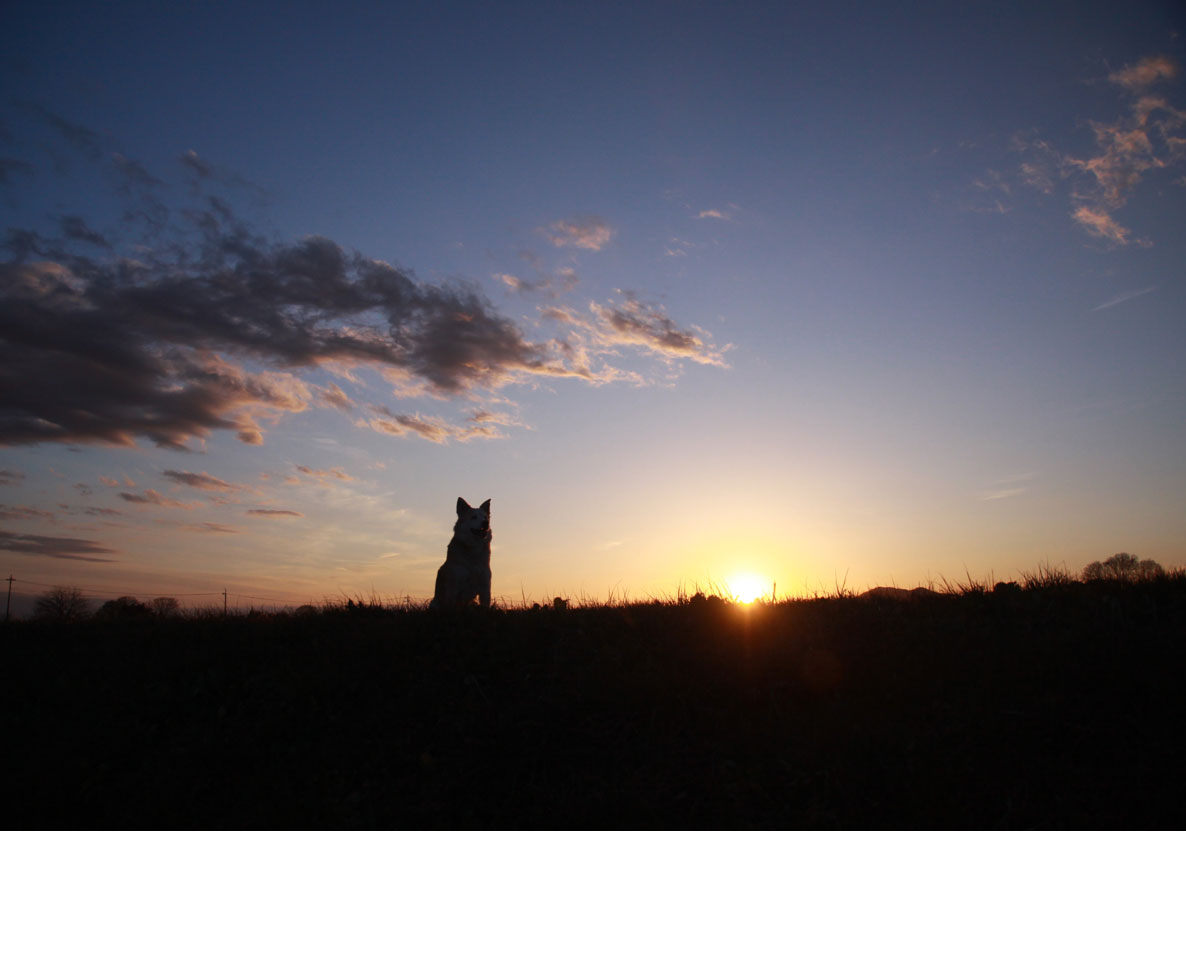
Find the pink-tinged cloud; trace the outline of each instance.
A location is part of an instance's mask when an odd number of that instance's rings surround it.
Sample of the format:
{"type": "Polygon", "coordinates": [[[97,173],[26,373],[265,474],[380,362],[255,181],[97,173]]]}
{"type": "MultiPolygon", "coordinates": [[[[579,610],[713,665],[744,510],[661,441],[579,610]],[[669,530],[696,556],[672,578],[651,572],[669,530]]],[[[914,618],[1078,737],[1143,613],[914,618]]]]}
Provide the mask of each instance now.
{"type": "Polygon", "coordinates": [[[558,269],[554,276],[545,276],[534,282],[507,273],[493,274],[493,278],[501,282],[509,291],[518,295],[526,295],[538,293],[553,299],[559,294],[570,292],[579,283],[580,279],[575,270],[569,267],[558,269]]]}
{"type": "Polygon", "coordinates": [[[598,217],[588,217],[583,219],[567,221],[563,220],[554,222],[540,230],[553,245],[559,247],[575,247],[599,252],[611,240],[614,230],[598,217]]]}
{"type": "Polygon", "coordinates": [[[512,292],[519,294],[530,293],[539,288],[539,284],[533,283],[511,274],[493,274],[493,278],[501,282],[512,292]]]}
{"type": "Polygon", "coordinates": [[[460,426],[437,418],[425,417],[419,414],[402,414],[393,412],[385,406],[371,406],[372,417],[368,424],[376,431],[399,437],[414,435],[436,443],[443,443],[451,440],[465,441],[477,438],[490,439],[504,437],[494,423],[472,420],[469,426],[460,426]]]}
{"type": "Polygon", "coordinates": [[[699,212],[696,218],[699,219],[706,219],[706,218],[722,220],[728,220],[730,216],[728,216],[717,209],[706,209],[699,212]]]}
{"type": "Polygon", "coordinates": [[[573,326],[586,326],[580,315],[568,307],[552,306],[541,308],[541,316],[546,319],[562,323],[573,326]]]}
{"type": "Polygon", "coordinates": [[[1121,207],[1127,200],[1145,172],[1165,166],[1166,162],[1157,156],[1147,130],[1141,127],[1128,127],[1122,123],[1107,125],[1093,122],[1092,126],[1100,153],[1085,160],[1068,159],[1069,163],[1092,175],[1096,180],[1098,192],[1107,206],[1121,207]]]}
{"type": "Polygon", "coordinates": [[[320,404],[345,412],[353,411],[354,403],[344,391],[335,383],[331,382],[326,388],[318,388],[318,400],[320,404]]]}
{"type": "Polygon", "coordinates": [[[243,486],[233,484],[203,472],[195,472],[167,470],[162,473],[164,477],[168,478],[177,483],[201,490],[214,491],[234,491],[243,488],[243,486]]]}
{"type": "Polygon", "coordinates": [[[1109,75],[1110,81],[1132,90],[1140,90],[1162,80],[1172,79],[1177,73],[1177,66],[1171,59],[1163,55],[1154,55],[1142,59],[1135,64],[1124,68],[1109,75]]]}
{"type": "Polygon", "coordinates": [[[333,484],[332,480],[347,482],[356,480],[340,467],[325,469],[316,469],[299,464],[295,469],[303,475],[313,478],[322,484],[329,485],[333,484]]]}
{"type": "Polygon", "coordinates": [[[186,503],[171,499],[152,489],[146,489],[143,494],[124,492],[119,493],[119,497],[127,502],[135,504],[146,504],[178,509],[189,510],[201,507],[205,504],[199,501],[186,503]]]}
{"type": "Polygon", "coordinates": [[[1150,245],[1149,240],[1133,239],[1131,231],[1117,223],[1107,211],[1101,208],[1083,205],[1075,209],[1071,217],[1092,236],[1112,244],[1122,246],[1134,242],[1140,245],[1150,245]]]}
{"type": "Polygon", "coordinates": [[[670,359],[685,359],[721,367],[727,366],[722,355],[730,348],[717,348],[711,342],[711,335],[704,331],[680,327],[660,308],[629,296],[619,304],[602,305],[595,302],[589,303],[595,322],[592,329],[596,340],[606,345],[637,347],[656,355],[670,359]]]}
{"type": "Polygon", "coordinates": [[[484,409],[474,411],[468,420],[477,425],[489,425],[501,427],[527,427],[524,423],[506,412],[495,412],[484,409]]]}
{"type": "Polygon", "coordinates": [[[255,516],[266,517],[303,517],[302,513],[293,510],[273,509],[259,508],[261,509],[250,509],[246,510],[246,514],[255,516]]]}

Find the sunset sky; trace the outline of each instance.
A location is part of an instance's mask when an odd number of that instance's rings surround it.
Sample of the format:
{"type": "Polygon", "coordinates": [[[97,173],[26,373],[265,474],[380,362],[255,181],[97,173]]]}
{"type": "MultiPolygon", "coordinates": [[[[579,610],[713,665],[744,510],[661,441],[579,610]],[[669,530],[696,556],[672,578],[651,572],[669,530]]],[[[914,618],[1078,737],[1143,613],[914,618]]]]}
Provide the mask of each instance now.
{"type": "Polygon", "coordinates": [[[94,597],[174,595],[244,607],[346,598],[427,599],[451,532],[456,498],[492,500],[494,595],[506,601],[659,597],[752,574],[784,595],[1018,576],[1045,563],[1073,570],[1122,550],[1169,565],[1186,565],[1186,24],[1177,2],[1007,4],[417,3],[16,3],[0,12],[0,567],[20,594],[72,582],[94,597]]]}

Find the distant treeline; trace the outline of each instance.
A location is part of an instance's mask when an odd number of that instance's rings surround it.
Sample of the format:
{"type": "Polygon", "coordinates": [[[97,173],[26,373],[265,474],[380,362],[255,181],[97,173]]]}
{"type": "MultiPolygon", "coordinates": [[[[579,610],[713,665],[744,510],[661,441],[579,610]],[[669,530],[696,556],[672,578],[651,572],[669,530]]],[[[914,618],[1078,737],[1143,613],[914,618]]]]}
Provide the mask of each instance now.
{"type": "MultiPolygon", "coordinates": [[[[911,591],[879,586],[867,593],[884,596],[911,597],[930,593],[960,594],[990,590],[1031,589],[1082,582],[1145,582],[1170,575],[1158,562],[1128,553],[1117,553],[1102,562],[1096,560],[1085,567],[1077,578],[1061,567],[1040,566],[1036,571],[1023,573],[1020,582],[1008,581],[995,583],[972,580],[960,583],[945,582],[938,588],[921,586],[911,591]]],[[[176,597],[159,596],[145,602],[131,595],[105,601],[97,610],[92,610],[92,602],[78,586],[55,586],[34,601],[33,619],[54,622],[74,622],[91,618],[103,620],[135,618],[191,616],[202,617],[228,613],[225,607],[206,606],[184,609],[176,597]]],[[[285,610],[304,616],[341,609],[354,610],[383,608],[416,609],[428,605],[405,598],[400,604],[386,604],[376,595],[366,601],[327,602],[320,607],[309,604],[285,610]]],[[[673,605],[701,601],[731,601],[728,592],[714,587],[708,592],[698,590],[690,595],[683,591],[665,600],[652,600],[673,605]]],[[[556,596],[551,605],[557,609],[569,607],[571,601],[556,596]]],[[[585,602],[585,606],[623,605],[613,603],[585,602]]],[[[844,588],[835,589],[836,596],[853,595],[844,588]]],[[[1173,575],[1182,575],[1183,569],[1171,571],[1173,575]]],[[[524,600],[519,606],[529,608],[524,600]]],[[[536,602],[531,608],[542,608],[536,602]]]]}

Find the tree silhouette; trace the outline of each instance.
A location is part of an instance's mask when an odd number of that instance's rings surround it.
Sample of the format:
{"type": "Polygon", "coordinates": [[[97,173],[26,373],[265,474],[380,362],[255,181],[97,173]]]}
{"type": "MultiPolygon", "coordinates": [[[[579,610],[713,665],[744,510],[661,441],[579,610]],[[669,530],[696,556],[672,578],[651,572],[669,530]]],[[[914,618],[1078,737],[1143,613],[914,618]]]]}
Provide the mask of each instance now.
{"type": "Polygon", "coordinates": [[[1136,578],[1142,581],[1160,578],[1165,576],[1165,570],[1159,563],[1151,559],[1145,559],[1138,562],[1136,578]]]}
{"type": "Polygon", "coordinates": [[[175,597],[162,596],[154,598],[151,605],[152,610],[156,615],[164,617],[179,615],[181,608],[179,602],[175,597]]]}
{"type": "Polygon", "coordinates": [[[66,586],[57,586],[36,600],[33,613],[36,619],[60,622],[71,622],[84,619],[90,614],[89,602],[78,587],[66,586]]]}
{"type": "Polygon", "coordinates": [[[1160,564],[1151,559],[1142,560],[1130,553],[1116,553],[1102,562],[1095,561],[1087,565],[1082,572],[1083,581],[1108,580],[1127,582],[1150,580],[1165,576],[1165,570],[1160,564]]]}

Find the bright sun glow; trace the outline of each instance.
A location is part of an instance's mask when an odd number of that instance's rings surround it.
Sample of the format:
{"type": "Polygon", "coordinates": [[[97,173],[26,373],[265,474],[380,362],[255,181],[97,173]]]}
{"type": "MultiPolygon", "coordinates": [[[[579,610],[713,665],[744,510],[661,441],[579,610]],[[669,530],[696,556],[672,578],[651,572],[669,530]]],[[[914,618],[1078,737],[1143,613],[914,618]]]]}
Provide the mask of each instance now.
{"type": "Polygon", "coordinates": [[[728,581],[727,588],[730,596],[740,603],[749,604],[761,597],[770,593],[770,584],[765,578],[754,574],[745,573],[735,575],[728,581]]]}

